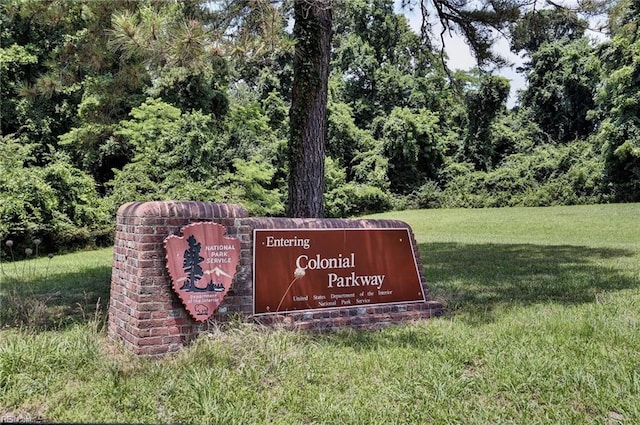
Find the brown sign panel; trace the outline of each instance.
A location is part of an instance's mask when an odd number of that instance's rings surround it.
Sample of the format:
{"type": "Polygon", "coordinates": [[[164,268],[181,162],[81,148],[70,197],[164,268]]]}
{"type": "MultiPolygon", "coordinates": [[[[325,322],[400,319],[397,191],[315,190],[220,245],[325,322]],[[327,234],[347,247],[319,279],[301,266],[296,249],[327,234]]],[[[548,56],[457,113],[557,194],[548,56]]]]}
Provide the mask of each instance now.
{"type": "Polygon", "coordinates": [[[378,304],[416,302],[425,300],[408,229],[289,229],[285,230],[255,229],[254,234],[254,314],[260,314],[304,310],[362,306],[378,304]]]}
{"type": "Polygon", "coordinates": [[[216,310],[229,290],[239,261],[241,242],[237,239],[224,236],[225,230],[224,226],[214,223],[195,223],[182,228],[182,237],[172,235],[166,238],[164,242],[167,262],[167,268],[172,280],[173,289],[182,301],[186,309],[196,321],[206,321],[216,310]]]}

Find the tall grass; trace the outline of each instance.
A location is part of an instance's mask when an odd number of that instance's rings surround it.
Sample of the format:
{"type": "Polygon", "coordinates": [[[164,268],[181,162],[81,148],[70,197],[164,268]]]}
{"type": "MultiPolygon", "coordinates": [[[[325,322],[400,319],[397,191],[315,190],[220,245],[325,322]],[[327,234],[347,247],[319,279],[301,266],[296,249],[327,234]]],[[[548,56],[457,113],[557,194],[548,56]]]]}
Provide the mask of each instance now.
{"type": "MultiPolygon", "coordinates": [[[[158,360],[136,358],[105,341],[91,317],[51,330],[28,330],[10,327],[0,332],[0,414],[54,421],[164,423],[266,423],[287,424],[300,423],[571,424],[640,423],[640,228],[634,224],[640,216],[640,204],[584,207],[412,211],[385,215],[406,220],[414,227],[432,294],[446,303],[449,314],[442,318],[367,332],[345,330],[325,335],[263,328],[238,321],[214,330],[178,354],[158,360]]],[[[103,265],[87,265],[96,283],[104,279],[95,273],[111,263],[105,251],[103,265]]],[[[71,276],[83,273],[81,264],[71,276]]],[[[64,290],[74,293],[73,283],[64,290]]]]}

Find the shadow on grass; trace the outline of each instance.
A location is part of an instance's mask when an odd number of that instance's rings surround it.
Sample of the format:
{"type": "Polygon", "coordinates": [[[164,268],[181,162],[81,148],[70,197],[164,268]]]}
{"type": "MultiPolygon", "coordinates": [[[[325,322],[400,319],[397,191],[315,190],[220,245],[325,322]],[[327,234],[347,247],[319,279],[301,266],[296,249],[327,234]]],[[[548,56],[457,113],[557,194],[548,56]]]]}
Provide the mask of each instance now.
{"type": "Polygon", "coordinates": [[[100,323],[105,323],[109,300],[111,271],[111,266],[100,266],[92,268],[86,268],[79,272],[59,273],[48,277],[26,274],[17,279],[4,276],[0,293],[0,329],[11,327],[26,329],[33,331],[56,330],[61,330],[78,323],[86,323],[93,321],[100,323]]]}
{"type": "Polygon", "coordinates": [[[432,298],[443,302],[450,313],[480,314],[485,320],[491,320],[491,313],[498,306],[504,307],[529,305],[539,303],[579,304],[593,302],[599,294],[636,287],[640,284],[637,272],[622,270],[616,259],[635,256],[635,252],[630,250],[573,246],[553,246],[522,244],[481,244],[434,243],[419,245],[420,252],[432,298]]]}
{"type": "MultiPolygon", "coordinates": [[[[423,263],[431,298],[443,302],[447,315],[472,325],[480,325],[494,321],[498,315],[513,307],[543,304],[577,305],[597,301],[598,295],[640,286],[640,266],[633,266],[631,270],[624,268],[622,259],[636,257],[635,251],[629,250],[572,246],[552,246],[521,244],[483,244],[431,243],[419,245],[421,259],[423,263]]],[[[376,332],[364,332],[349,330],[318,336],[323,343],[347,346],[356,350],[368,350],[389,347],[407,347],[427,349],[447,345],[442,332],[421,332],[411,327],[394,327],[388,331],[376,332]]]]}

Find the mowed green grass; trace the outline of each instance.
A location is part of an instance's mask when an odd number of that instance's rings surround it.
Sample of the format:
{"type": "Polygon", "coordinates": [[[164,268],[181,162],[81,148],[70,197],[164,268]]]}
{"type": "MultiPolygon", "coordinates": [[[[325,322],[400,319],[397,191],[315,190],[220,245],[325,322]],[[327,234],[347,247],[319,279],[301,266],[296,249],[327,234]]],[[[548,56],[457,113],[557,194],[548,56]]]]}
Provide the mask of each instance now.
{"type": "Polygon", "coordinates": [[[640,204],[635,204],[603,205],[538,208],[504,208],[496,209],[408,211],[393,213],[393,217],[410,223],[415,233],[428,280],[432,282],[432,297],[445,301],[450,310],[458,310],[469,319],[487,320],[495,308],[522,306],[550,302],[563,305],[579,304],[597,301],[598,297],[616,290],[636,289],[640,275],[639,259],[640,237],[640,204]]]}
{"type": "Polygon", "coordinates": [[[4,256],[0,273],[0,329],[10,327],[27,328],[31,330],[62,329],[78,323],[86,323],[87,319],[104,320],[109,297],[112,255],[112,248],[65,255],[54,255],[49,259],[46,252],[37,258],[15,262],[4,256]]]}
{"type": "MultiPolygon", "coordinates": [[[[9,327],[0,332],[0,415],[52,421],[162,423],[401,424],[640,424],[640,204],[573,207],[407,211],[375,216],[403,219],[413,226],[433,298],[443,301],[448,309],[445,317],[368,332],[347,330],[325,335],[261,328],[237,322],[214,330],[180,353],[160,360],[138,359],[108,344],[100,328],[101,315],[73,314],[74,320],[9,327]]],[[[75,286],[87,295],[87,305],[96,302],[108,281],[110,250],[64,256],[70,262],[69,285],[62,278],[43,292],[56,292],[55,285],[72,294],[75,286]]],[[[45,314],[60,314],[46,305],[45,314]]],[[[3,285],[4,294],[17,295],[3,285]]],[[[70,302],[81,298],[69,295],[70,302]]]]}

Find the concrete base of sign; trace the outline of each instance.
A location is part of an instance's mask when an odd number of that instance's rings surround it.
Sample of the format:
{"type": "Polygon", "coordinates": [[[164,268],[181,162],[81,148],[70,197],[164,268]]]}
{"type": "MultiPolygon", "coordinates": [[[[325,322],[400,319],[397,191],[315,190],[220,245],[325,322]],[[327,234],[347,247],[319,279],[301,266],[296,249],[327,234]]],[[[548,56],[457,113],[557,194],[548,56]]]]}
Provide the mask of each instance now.
{"type": "Polygon", "coordinates": [[[139,355],[162,355],[179,350],[210,326],[240,315],[248,320],[268,325],[282,324],[299,329],[322,331],[334,330],[341,327],[372,328],[409,320],[424,319],[442,314],[442,304],[429,299],[425,278],[422,272],[422,267],[418,267],[426,301],[398,304],[370,305],[253,316],[253,229],[364,229],[407,228],[420,266],[419,253],[412,231],[406,223],[395,220],[252,218],[239,205],[168,201],[125,204],[118,210],[116,228],[108,328],[109,339],[122,343],[128,349],[139,355]],[[199,323],[192,319],[173,290],[167,270],[163,240],[170,235],[179,233],[181,228],[195,222],[213,222],[225,226],[227,235],[241,240],[240,261],[231,288],[215,313],[208,322],[199,323]]]}

